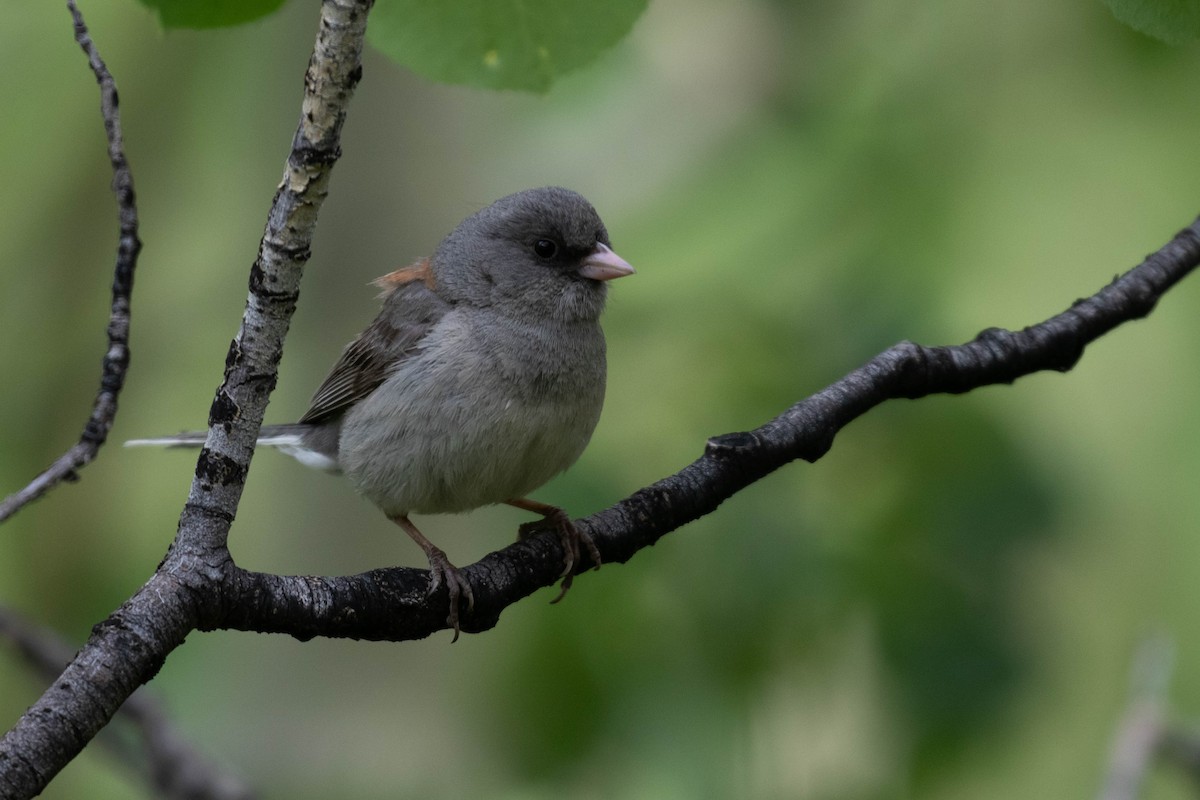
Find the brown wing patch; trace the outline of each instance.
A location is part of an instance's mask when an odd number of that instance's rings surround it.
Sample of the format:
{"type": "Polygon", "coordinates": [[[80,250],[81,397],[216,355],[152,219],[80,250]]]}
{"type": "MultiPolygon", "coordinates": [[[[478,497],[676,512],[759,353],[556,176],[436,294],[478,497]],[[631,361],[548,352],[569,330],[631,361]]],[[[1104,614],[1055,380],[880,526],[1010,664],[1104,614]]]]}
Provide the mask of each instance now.
{"type": "MultiPolygon", "coordinates": [[[[419,348],[421,341],[451,307],[426,285],[423,278],[414,277],[407,280],[397,280],[390,287],[379,315],[358,337],[347,346],[313,397],[309,409],[300,420],[305,423],[317,423],[336,417],[374,391],[419,348]]],[[[420,263],[410,268],[411,274],[420,275],[420,263]]]]}
{"type": "Polygon", "coordinates": [[[435,282],[430,260],[422,257],[411,265],[395,270],[372,281],[373,285],[383,289],[381,296],[386,296],[399,287],[413,282],[420,281],[430,290],[435,289],[435,282]]]}
{"type": "Polygon", "coordinates": [[[315,423],[341,412],[370,393],[386,379],[388,364],[388,331],[375,323],[347,346],[327,377],[314,395],[309,409],[301,419],[300,423],[315,423]]]}

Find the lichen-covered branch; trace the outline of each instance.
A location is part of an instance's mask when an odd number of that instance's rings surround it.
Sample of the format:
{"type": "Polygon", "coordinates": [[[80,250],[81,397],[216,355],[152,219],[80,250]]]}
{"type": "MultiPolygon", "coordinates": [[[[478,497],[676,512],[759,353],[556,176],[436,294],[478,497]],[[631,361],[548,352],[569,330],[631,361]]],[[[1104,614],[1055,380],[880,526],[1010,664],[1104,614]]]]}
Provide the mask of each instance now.
{"type": "Polygon", "coordinates": [[[238,503],[259,426],[275,379],[277,366],[332,166],[339,156],[339,136],[347,104],[361,76],[361,55],[371,0],[323,0],[316,46],[306,74],[302,113],[285,173],[270,210],[259,253],[250,273],[250,293],[240,329],[227,358],[225,375],[210,412],[211,427],[174,543],[157,571],[133,597],[93,629],[91,637],[56,681],[0,740],[0,798],[23,798],[35,795],[103,728],[136,688],[152,678],[170,652],[221,603],[217,588],[230,567],[226,537],[238,503]]]}

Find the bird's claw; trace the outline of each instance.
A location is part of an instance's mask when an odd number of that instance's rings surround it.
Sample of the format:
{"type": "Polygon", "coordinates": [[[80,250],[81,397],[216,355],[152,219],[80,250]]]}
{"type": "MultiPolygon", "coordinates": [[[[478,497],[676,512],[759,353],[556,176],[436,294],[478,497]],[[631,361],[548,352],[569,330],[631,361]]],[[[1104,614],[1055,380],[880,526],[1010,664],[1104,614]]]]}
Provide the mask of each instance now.
{"type": "Polygon", "coordinates": [[[459,621],[459,610],[460,598],[465,596],[467,601],[467,613],[472,613],[474,606],[474,600],[472,588],[462,572],[452,564],[440,550],[429,554],[429,561],[431,580],[426,596],[434,595],[444,583],[450,595],[449,612],[447,623],[454,631],[452,642],[457,641],[461,632],[459,621]]]}
{"type": "Polygon", "coordinates": [[[519,528],[519,538],[523,540],[538,533],[551,530],[557,533],[564,552],[564,567],[559,577],[562,578],[559,595],[551,603],[559,603],[573,584],[575,566],[581,561],[581,545],[586,549],[595,569],[599,569],[602,561],[598,548],[590,535],[576,526],[565,512],[560,509],[555,509],[542,519],[522,524],[519,528]]]}

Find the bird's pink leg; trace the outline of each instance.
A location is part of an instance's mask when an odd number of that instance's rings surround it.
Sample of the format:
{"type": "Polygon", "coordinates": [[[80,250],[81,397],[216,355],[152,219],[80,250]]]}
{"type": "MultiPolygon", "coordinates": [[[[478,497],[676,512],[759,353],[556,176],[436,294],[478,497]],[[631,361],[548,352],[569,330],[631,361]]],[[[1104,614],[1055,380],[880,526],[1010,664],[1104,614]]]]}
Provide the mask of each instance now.
{"type": "Polygon", "coordinates": [[[473,610],[473,593],[470,584],[460,570],[451,563],[444,552],[425,537],[405,515],[390,518],[402,528],[411,539],[420,546],[427,556],[432,577],[429,594],[435,593],[444,581],[450,594],[449,616],[446,621],[454,631],[452,642],[457,640],[460,634],[459,617],[459,600],[464,594],[468,603],[468,613],[473,610]]]}
{"type": "Polygon", "coordinates": [[[573,569],[580,560],[580,545],[586,547],[596,569],[600,567],[602,560],[596,544],[590,535],[580,530],[575,526],[566,512],[561,508],[526,498],[517,498],[504,501],[508,505],[542,515],[542,520],[522,524],[519,529],[519,536],[523,539],[548,528],[555,530],[558,534],[565,553],[565,561],[560,594],[551,602],[556,604],[565,596],[573,581],[573,569]]]}

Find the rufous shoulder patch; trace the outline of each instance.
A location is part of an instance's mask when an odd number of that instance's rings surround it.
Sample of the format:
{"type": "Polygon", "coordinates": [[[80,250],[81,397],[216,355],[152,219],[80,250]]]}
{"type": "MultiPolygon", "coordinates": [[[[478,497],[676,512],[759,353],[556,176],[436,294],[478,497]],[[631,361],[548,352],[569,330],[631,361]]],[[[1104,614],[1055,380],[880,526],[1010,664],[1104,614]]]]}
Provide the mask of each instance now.
{"type": "Polygon", "coordinates": [[[432,291],[435,287],[435,281],[430,260],[426,258],[421,258],[412,264],[389,273],[373,280],[372,284],[382,289],[385,296],[401,286],[417,281],[421,281],[432,291]]]}

